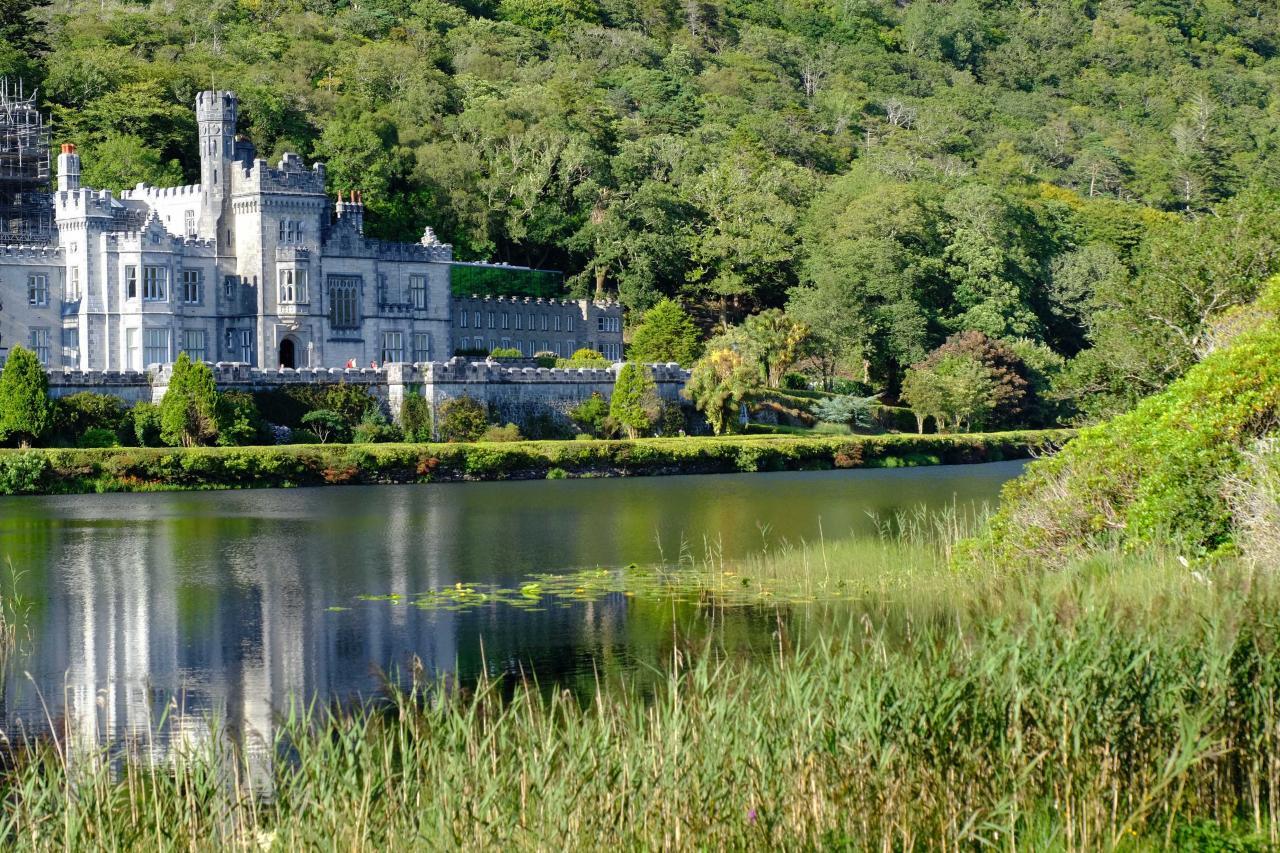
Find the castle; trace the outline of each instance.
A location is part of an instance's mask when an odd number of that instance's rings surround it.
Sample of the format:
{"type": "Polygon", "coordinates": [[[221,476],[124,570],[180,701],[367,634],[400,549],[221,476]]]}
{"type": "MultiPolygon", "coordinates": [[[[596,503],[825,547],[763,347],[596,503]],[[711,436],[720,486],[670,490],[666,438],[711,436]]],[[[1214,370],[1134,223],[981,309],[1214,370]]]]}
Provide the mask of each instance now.
{"type": "Polygon", "coordinates": [[[30,347],[47,367],[83,372],[142,371],[169,364],[183,351],[195,360],[246,365],[265,371],[446,361],[459,351],[472,354],[503,346],[530,356],[544,351],[567,356],[580,347],[596,349],[614,361],[622,358],[621,309],[616,302],[497,297],[454,297],[451,292],[452,249],[427,228],[418,244],[381,241],[364,236],[364,206],[360,192],[339,193],[336,204],[327,196],[324,164],[306,167],[298,154],[285,154],[275,166],[258,157],[253,144],[236,136],[237,100],[231,91],[204,91],[196,99],[200,160],[200,184],[165,189],[141,184],[120,194],[81,187],[81,160],[73,144],[64,144],[57,158],[51,236],[42,243],[0,239],[0,364],[13,344],[30,347]]]}

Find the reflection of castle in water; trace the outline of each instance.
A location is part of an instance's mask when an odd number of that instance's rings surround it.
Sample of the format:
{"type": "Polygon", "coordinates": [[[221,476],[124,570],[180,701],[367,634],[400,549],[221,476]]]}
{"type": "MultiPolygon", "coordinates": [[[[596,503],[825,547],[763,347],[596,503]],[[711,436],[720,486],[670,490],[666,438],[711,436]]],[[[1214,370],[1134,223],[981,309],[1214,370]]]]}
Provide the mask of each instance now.
{"type": "MultiPolygon", "coordinates": [[[[95,506],[92,519],[52,524],[32,535],[26,545],[55,570],[39,582],[45,596],[33,618],[32,655],[14,668],[33,677],[8,679],[3,729],[9,732],[46,730],[46,704],[54,725],[92,743],[131,737],[147,744],[153,732],[188,739],[208,737],[210,718],[259,750],[270,741],[277,716],[296,701],[369,698],[378,691],[380,669],[407,673],[415,656],[435,675],[472,677],[484,665],[490,673],[528,671],[554,679],[551,667],[574,666],[587,638],[609,644],[625,620],[626,602],[620,599],[546,613],[523,613],[504,606],[461,613],[422,611],[408,605],[352,602],[355,592],[412,594],[455,583],[461,550],[501,561],[501,546],[478,544],[475,516],[462,503],[427,489],[346,517],[324,518],[291,495],[289,506],[263,492],[217,495],[216,516],[207,516],[213,496],[184,496],[159,519],[144,497],[119,497],[120,517],[95,506]],[[349,612],[330,612],[333,605],[353,605],[349,612]]],[[[531,517],[510,528],[517,543],[546,530],[531,517]]]]}
{"type": "MultiPolygon", "coordinates": [[[[331,542],[292,539],[282,548],[273,526],[248,518],[229,522],[242,529],[243,537],[216,536],[218,549],[210,553],[192,549],[189,527],[202,525],[201,519],[108,523],[111,535],[103,535],[100,521],[76,527],[49,545],[57,555],[58,579],[51,585],[36,622],[32,683],[13,678],[8,685],[8,730],[46,728],[40,692],[56,723],[93,740],[148,733],[156,728],[175,698],[191,727],[207,731],[206,714],[247,736],[271,736],[274,714],[287,709],[291,698],[369,696],[374,667],[405,663],[415,654],[435,672],[450,673],[457,656],[453,613],[439,613],[407,622],[406,608],[359,608],[338,618],[327,612],[338,592],[322,581],[333,574],[322,570],[331,542]]],[[[410,565],[409,549],[396,541],[412,526],[409,518],[392,516],[386,552],[373,556],[390,591],[409,592],[411,586],[440,584],[438,564],[410,565]]]]}

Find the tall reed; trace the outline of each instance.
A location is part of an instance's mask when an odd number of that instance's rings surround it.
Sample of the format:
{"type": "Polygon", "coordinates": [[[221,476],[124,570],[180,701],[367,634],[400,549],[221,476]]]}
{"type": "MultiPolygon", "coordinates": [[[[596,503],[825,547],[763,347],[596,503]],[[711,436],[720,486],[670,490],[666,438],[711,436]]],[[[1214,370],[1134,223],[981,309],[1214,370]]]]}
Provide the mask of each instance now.
{"type": "MultiPolygon", "coordinates": [[[[806,642],[782,643],[768,660],[744,662],[696,648],[675,656],[656,689],[602,688],[588,702],[529,684],[511,694],[492,680],[462,692],[420,679],[381,703],[349,711],[302,707],[287,714],[267,752],[268,795],[253,794],[254,761],[220,737],[182,740],[160,764],[140,744],[122,769],[105,752],[76,759],[53,743],[19,744],[4,778],[0,838],[18,848],[299,849],[507,847],[513,849],[679,848],[1090,849],[1167,846],[1221,827],[1271,845],[1280,840],[1280,589],[1237,568],[1193,575],[1175,562],[1152,557],[1091,564],[1057,575],[1009,580],[978,596],[930,603],[892,633],[868,611],[846,623],[830,622],[806,642]]],[[[957,582],[939,574],[940,591],[957,582]]]]}

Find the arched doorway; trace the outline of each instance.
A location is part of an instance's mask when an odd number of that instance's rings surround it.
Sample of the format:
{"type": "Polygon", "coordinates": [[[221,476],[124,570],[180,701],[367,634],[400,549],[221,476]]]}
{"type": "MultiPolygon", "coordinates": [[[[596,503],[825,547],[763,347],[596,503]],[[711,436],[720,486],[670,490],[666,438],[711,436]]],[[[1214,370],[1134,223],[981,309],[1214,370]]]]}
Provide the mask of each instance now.
{"type": "Polygon", "coordinates": [[[279,349],[279,363],[282,368],[296,368],[295,344],[292,338],[286,337],[281,341],[279,349]]]}

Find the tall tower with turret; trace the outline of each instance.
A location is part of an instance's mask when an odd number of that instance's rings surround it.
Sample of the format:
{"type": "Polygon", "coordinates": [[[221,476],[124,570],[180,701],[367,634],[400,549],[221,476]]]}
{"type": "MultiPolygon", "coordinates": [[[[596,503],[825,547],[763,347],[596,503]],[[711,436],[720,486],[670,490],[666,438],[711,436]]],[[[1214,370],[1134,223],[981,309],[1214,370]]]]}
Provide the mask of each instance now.
{"type": "Polygon", "coordinates": [[[220,246],[227,245],[228,210],[231,194],[231,173],[237,117],[237,102],[234,93],[226,91],[203,91],[197,94],[196,105],[200,150],[202,205],[199,232],[202,237],[215,239],[220,246]]]}

